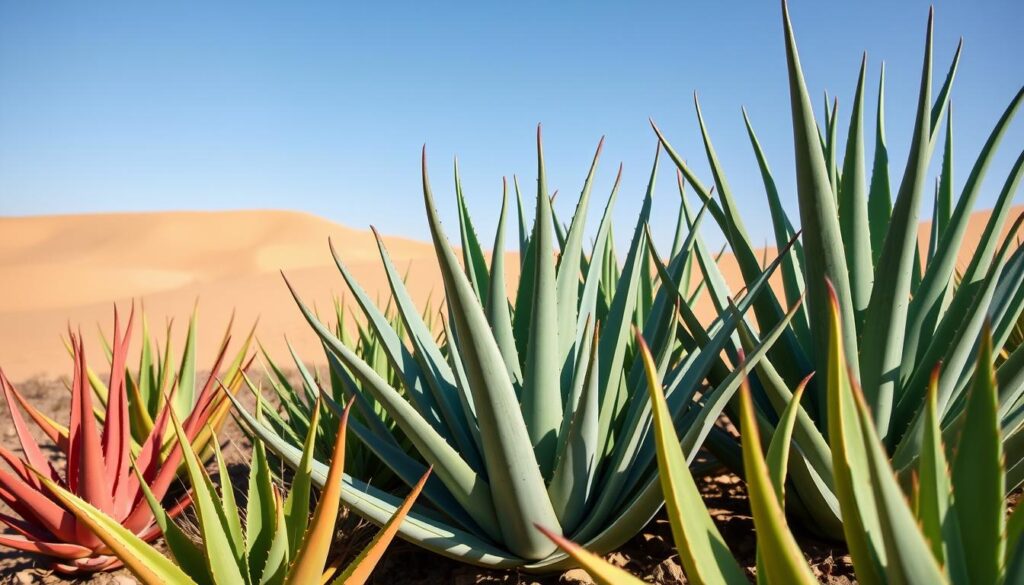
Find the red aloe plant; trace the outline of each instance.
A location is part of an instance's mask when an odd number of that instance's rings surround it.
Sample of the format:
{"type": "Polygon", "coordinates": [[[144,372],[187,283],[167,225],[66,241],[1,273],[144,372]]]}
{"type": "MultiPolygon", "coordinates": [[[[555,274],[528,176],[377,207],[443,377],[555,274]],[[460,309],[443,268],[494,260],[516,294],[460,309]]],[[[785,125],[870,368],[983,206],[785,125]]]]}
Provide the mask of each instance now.
{"type": "MultiPolygon", "coordinates": [[[[70,334],[74,365],[70,422],[66,428],[33,407],[0,370],[0,382],[24,456],[20,457],[0,445],[0,455],[11,471],[0,468],[0,498],[17,516],[0,513],[0,521],[17,534],[0,534],[0,545],[51,558],[54,570],[70,574],[108,570],[122,564],[90,530],[43,485],[39,476],[48,478],[115,519],[131,532],[146,541],[154,540],[161,534],[136,475],[130,471],[133,459],[143,479],[157,498],[162,499],[172,484],[183,455],[179,446],[161,455],[163,439],[168,428],[170,409],[165,407],[156,417],[151,432],[139,443],[133,442],[129,422],[126,362],[134,317],[134,305],[123,333],[115,306],[114,331],[108,398],[105,412],[95,410],[81,335],[70,334]],[[22,413],[22,408],[64,456],[63,477],[33,437],[22,413]]],[[[220,365],[219,360],[210,379],[183,425],[189,440],[194,440],[222,406],[212,382],[220,365]]],[[[169,512],[174,517],[189,503],[186,495],[169,512]]]]}

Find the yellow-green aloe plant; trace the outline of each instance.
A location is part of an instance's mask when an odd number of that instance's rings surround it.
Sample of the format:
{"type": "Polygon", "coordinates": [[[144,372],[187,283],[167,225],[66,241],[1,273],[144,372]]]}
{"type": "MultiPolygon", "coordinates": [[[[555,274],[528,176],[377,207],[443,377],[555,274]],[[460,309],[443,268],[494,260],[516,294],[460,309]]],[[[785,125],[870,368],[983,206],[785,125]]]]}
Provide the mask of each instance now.
{"type": "MultiPolygon", "coordinates": [[[[610,551],[637,533],[661,506],[650,409],[630,327],[642,327],[669,382],[668,399],[688,450],[695,454],[741,381],[738,372],[728,372],[712,386],[703,384],[751,302],[764,288],[778,261],[773,262],[731,311],[722,314],[706,329],[707,343],[696,343],[677,323],[677,291],[658,286],[649,270],[647,229],[657,167],[657,158],[621,273],[604,265],[617,262],[610,246],[610,213],[618,188],[618,179],[607,204],[590,255],[583,254],[583,230],[597,155],[567,231],[556,228],[546,183],[540,136],[538,131],[538,188],[533,233],[520,241],[522,276],[514,303],[508,299],[504,277],[504,211],[499,222],[489,268],[476,241],[458,188],[465,269],[448,243],[437,214],[423,160],[424,201],[446,292],[445,336],[439,343],[424,325],[380,239],[381,258],[410,343],[407,347],[335,254],[338,266],[401,379],[401,390],[393,386],[331,332],[296,295],[300,309],[333,356],[357,381],[356,409],[373,397],[413,446],[409,454],[382,425],[352,422],[352,430],[407,484],[415,480],[428,463],[436,470],[400,533],[405,539],[452,558],[478,565],[544,571],[575,564],[533,527],[539,523],[599,551],[610,551]],[[554,231],[561,245],[556,263],[554,231]]],[[[375,520],[396,507],[397,497],[367,484],[365,478],[347,477],[342,499],[352,511],[375,520]]],[[[667,273],[678,280],[692,258],[700,216],[687,219],[682,213],[667,273]]],[[[275,452],[295,466],[300,449],[240,408],[240,419],[275,452]]],[[[786,326],[785,319],[750,352],[750,362],[756,364],[786,326]]],[[[322,391],[328,406],[339,406],[322,391]]]]}
{"type": "MultiPolygon", "coordinates": [[[[733,556],[704,503],[695,479],[688,466],[689,454],[677,434],[660,372],[652,354],[638,333],[652,407],[661,488],[666,502],[666,510],[681,563],[689,582],[704,584],[749,584],[744,568],[733,556]]],[[[757,537],[757,583],[809,585],[817,582],[788,527],[783,505],[788,455],[800,401],[805,385],[800,385],[783,413],[778,427],[773,433],[766,453],[762,451],[761,437],[756,432],[743,437],[742,457],[757,537]]],[[[633,585],[644,582],[583,547],[539,524],[539,529],[590,573],[600,585],[633,585]]],[[[740,421],[744,428],[756,428],[754,407],[750,388],[745,377],[740,394],[740,421]]]]}
{"type": "Polygon", "coordinates": [[[1007,504],[1004,495],[1007,475],[999,397],[1003,390],[994,367],[993,331],[989,323],[983,325],[974,370],[964,399],[966,404],[951,424],[943,428],[940,414],[941,364],[935,366],[930,375],[924,409],[920,455],[911,467],[894,471],[866,399],[844,352],[838,301],[833,295],[830,319],[832,331],[828,347],[828,426],[835,471],[834,478],[844,521],[844,528],[859,583],[1019,583],[1024,577],[1024,549],[1020,545],[1024,516],[1019,506],[1007,520],[1007,504]]]}
{"type": "MultiPolygon", "coordinates": [[[[171,559],[129,532],[97,508],[43,477],[44,484],[119,558],[130,571],[146,585],[185,584],[303,585],[313,583],[357,585],[365,582],[394,537],[430,473],[426,472],[383,528],[347,568],[329,556],[340,506],[345,450],[345,428],[350,410],[346,408],[340,416],[340,430],[314,513],[310,518],[314,434],[306,438],[301,465],[296,471],[290,491],[284,499],[272,481],[265,448],[259,441],[253,445],[244,515],[236,502],[231,483],[222,484],[220,495],[177,419],[173,417],[176,439],[182,445],[202,541],[196,544],[171,518],[151,492],[145,494],[163,532],[171,559]]],[[[228,481],[228,469],[216,441],[212,442],[221,481],[228,481]]],[[[318,402],[312,412],[314,427],[321,408],[318,402]]]]}
{"type": "MultiPolygon", "coordinates": [[[[797,196],[802,228],[800,242],[781,262],[782,292],[767,291],[753,303],[754,324],[759,331],[773,330],[785,313],[782,308],[805,295],[807,299],[767,358],[752,368],[759,419],[772,424],[785,408],[794,387],[812,371],[826,371],[829,328],[826,278],[834,284],[838,296],[846,357],[859,383],[886,451],[897,468],[911,467],[921,454],[930,373],[936,362],[942,361],[937,401],[941,429],[948,431],[964,410],[983,322],[992,320],[994,351],[999,355],[1024,307],[1024,254],[1013,253],[1019,217],[1003,240],[1013,198],[1024,174],[1024,151],[1016,158],[959,283],[954,276],[957,263],[964,251],[966,232],[985,177],[1001,141],[1024,98],[1024,88],[1011,99],[980,152],[958,198],[954,195],[951,89],[960,55],[959,47],[939,89],[933,96],[932,41],[933,16],[929,14],[919,98],[907,163],[894,200],[890,198],[888,158],[884,129],[884,70],[879,84],[874,156],[870,170],[865,159],[864,129],[867,59],[858,75],[844,157],[838,162],[834,110],[824,134],[818,129],[807,90],[785,1],[782,12],[793,121],[797,196]],[[918,213],[928,191],[927,170],[940,139],[943,119],[946,127],[939,180],[934,193],[934,214],[926,250],[918,247],[918,213]]],[[[820,374],[808,384],[805,414],[798,417],[795,435],[798,447],[791,458],[789,510],[806,521],[807,526],[829,537],[844,537],[827,426],[827,389],[820,374]]],[[[656,126],[656,133],[687,183],[692,186],[726,236],[748,286],[760,275],[761,265],[698,106],[697,116],[715,187],[706,186],[656,126]]],[[[996,366],[1000,382],[999,413],[1008,464],[1007,493],[1024,482],[1024,350],[1017,348],[996,366]]],[[[782,245],[796,234],[769,166],[745,111],[744,117],[766,191],[778,245],[782,245]]],[[[712,298],[721,311],[732,294],[705,252],[697,253],[712,298]]],[[[729,351],[752,347],[758,336],[744,325],[729,351]]],[[[728,451],[727,436],[714,435],[708,446],[728,451]]]]}

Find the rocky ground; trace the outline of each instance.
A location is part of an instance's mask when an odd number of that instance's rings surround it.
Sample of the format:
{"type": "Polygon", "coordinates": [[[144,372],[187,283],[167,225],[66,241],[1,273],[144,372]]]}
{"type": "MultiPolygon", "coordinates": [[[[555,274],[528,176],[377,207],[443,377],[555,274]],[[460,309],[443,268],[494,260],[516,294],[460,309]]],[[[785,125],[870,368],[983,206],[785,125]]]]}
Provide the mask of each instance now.
{"type": "MultiPolygon", "coordinates": [[[[540,576],[513,572],[489,571],[457,563],[427,552],[403,541],[398,541],[389,549],[371,579],[371,583],[422,585],[448,583],[456,585],[492,584],[530,584],[591,583],[585,571],[574,570],[561,574],[540,576]]],[[[756,537],[743,483],[732,474],[702,479],[701,487],[716,522],[733,551],[753,575],[756,537]]],[[[667,519],[661,513],[637,536],[618,551],[608,556],[609,560],[650,582],[664,584],[685,582],[667,519]]],[[[0,585],[86,583],[101,585],[128,585],[137,581],[125,570],[95,575],[90,578],[67,578],[49,571],[44,560],[6,549],[0,549],[0,585]]],[[[842,544],[825,542],[805,533],[798,533],[802,547],[822,582],[838,584],[853,582],[852,566],[842,544]]],[[[18,386],[27,398],[49,415],[61,421],[67,420],[70,397],[62,381],[56,380],[33,380],[18,386]]],[[[228,444],[224,454],[233,462],[230,475],[236,489],[243,489],[247,471],[244,465],[250,446],[245,436],[229,420],[222,435],[228,444]]],[[[356,518],[344,518],[336,542],[336,552],[342,556],[354,555],[371,536],[376,528],[356,518]]],[[[0,444],[20,453],[13,426],[0,424],[0,444]]],[[[6,417],[5,409],[0,406],[0,417],[6,417]]]]}

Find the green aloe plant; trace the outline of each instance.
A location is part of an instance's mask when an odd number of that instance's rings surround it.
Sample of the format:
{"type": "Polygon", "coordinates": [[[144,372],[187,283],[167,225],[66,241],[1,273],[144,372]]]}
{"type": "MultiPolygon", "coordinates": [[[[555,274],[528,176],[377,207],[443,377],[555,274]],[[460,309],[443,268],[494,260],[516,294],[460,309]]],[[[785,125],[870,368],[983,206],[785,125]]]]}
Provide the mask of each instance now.
{"type": "MultiPolygon", "coordinates": [[[[884,128],[884,70],[879,85],[874,158],[869,170],[864,145],[864,95],[866,91],[866,58],[860,67],[843,159],[838,162],[834,109],[824,134],[817,125],[806,88],[787,7],[783,1],[783,24],[791,95],[801,242],[782,260],[782,294],[768,291],[754,302],[755,328],[767,332],[778,325],[786,307],[806,295],[806,301],[767,358],[753,368],[755,397],[762,419],[770,423],[779,418],[796,384],[813,371],[826,372],[829,328],[827,278],[837,290],[846,358],[863,389],[872,420],[896,468],[911,467],[921,454],[930,372],[939,360],[944,364],[938,383],[938,409],[941,429],[949,433],[964,411],[973,371],[972,361],[985,319],[992,320],[994,351],[999,354],[1024,308],[1024,255],[1011,253],[1020,217],[1002,241],[1014,194],[1024,174],[1024,151],[1016,160],[996,200],[994,209],[960,282],[954,277],[972,210],[979,197],[986,172],[1011,121],[1024,98],[1024,88],[1013,97],[978,156],[958,198],[953,191],[951,89],[960,55],[959,47],[937,93],[933,96],[932,43],[933,16],[929,14],[919,100],[907,163],[894,200],[890,196],[889,164],[884,128]],[[927,250],[918,248],[918,212],[927,190],[927,170],[940,138],[943,119],[946,126],[940,175],[934,194],[934,212],[927,250]]],[[[790,481],[793,494],[787,505],[814,529],[834,538],[844,536],[827,425],[827,389],[820,375],[809,384],[806,415],[798,418],[790,481]]],[[[757,278],[761,267],[698,105],[697,115],[715,189],[705,186],[656,126],[655,131],[674,162],[724,232],[748,285],[757,278]]],[[[1008,463],[1007,492],[1024,482],[1024,435],[1019,435],[1024,416],[1024,352],[1017,348],[998,364],[1000,418],[1008,463]]],[[[794,224],[786,214],[770,167],[744,111],[744,117],[766,191],[778,245],[794,237],[794,224]]],[[[707,277],[709,292],[720,309],[731,295],[723,279],[707,277]]],[[[752,327],[742,326],[732,352],[758,342],[752,327]]],[[[714,436],[712,442],[728,442],[726,437],[714,436]]]]}
{"type": "MultiPolygon", "coordinates": [[[[650,409],[630,327],[641,327],[652,341],[659,367],[670,379],[669,401],[691,458],[714,427],[714,422],[741,382],[737,371],[726,372],[711,386],[703,385],[743,316],[779,262],[772,263],[732,310],[725,312],[704,331],[707,342],[699,343],[677,323],[678,291],[661,286],[649,271],[647,222],[653,195],[658,156],[621,271],[610,243],[610,212],[619,188],[616,180],[589,256],[583,252],[583,231],[597,156],[585,182],[573,219],[565,230],[555,219],[546,185],[543,152],[538,131],[538,186],[534,227],[529,231],[520,212],[521,277],[514,303],[508,299],[504,274],[504,241],[507,194],[488,267],[456,180],[464,265],[448,244],[437,215],[423,157],[423,198],[446,291],[447,315],[441,344],[424,324],[379,238],[381,256],[409,341],[408,347],[336,256],[338,266],[400,379],[401,390],[382,377],[366,360],[337,338],[296,295],[300,309],[332,355],[335,372],[352,374],[357,410],[377,401],[414,447],[409,455],[389,429],[366,416],[367,424],[353,422],[351,429],[407,484],[417,478],[428,463],[436,471],[400,532],[406,539],[450,557],[480,565],[550,571],[574,563],[533,527],[538,523],[601,551],[611,550],[635,534],[661,506],[650,409]]],[[[374,518],[395,509],[395,497],[350,476],[342,499],[356,513],[374,518]]],[[[686,274],[697,242],[696,219],[683,206],[669,266],[660,268],[677,280],[686,274]]],[[[239,408],[240,419],[275,452],[295,466],[300,452],[293,443],[239,408]]],[[[785,319],[750,352],[750,363],[757,363],[789,322],[785,319]]],[[[338,409],[337,402],[322,391],[326,403],[338,409]]]]}

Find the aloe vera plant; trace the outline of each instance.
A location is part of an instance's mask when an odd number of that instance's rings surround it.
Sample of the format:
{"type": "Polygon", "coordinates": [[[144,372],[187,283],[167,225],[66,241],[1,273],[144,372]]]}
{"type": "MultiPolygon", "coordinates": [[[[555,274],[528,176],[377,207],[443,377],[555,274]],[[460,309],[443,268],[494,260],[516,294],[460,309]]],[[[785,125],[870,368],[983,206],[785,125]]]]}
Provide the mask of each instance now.
{"type": "MultiPolygon", "coordinates": [[[[837,290],[846,358],[863,389],[872,420],[896,468],[911,466],[921,455],[929,378],[935,363],[943,361],[937,396],[940,425],[947,432],[963,412],[973,373],[972,360],[985,319],[992,320],[994,349],[998,355],[1024,307],[1024,255],[1011,254],[1019,217],[1002,241],[1013,198],[1024,172],[1024,151],[1015,161],[995,203],[980,240],[959,283],[954,277],[972,210],[980,195],[985,174],[1009,125],[1024,98],[1024,88],[1013,97],[978,156],[958,198],[953,191],[951,89],[960,55],[959,47],[937,93],[933,95],[932,40],[933,16],[929,14],[919,100],[907,163],[894,200],[890,196],[889,164],[884,129],[884,72],[879,84],[874,157],[870,170],[863,151],[867,60],[861,63],[843,158],[838,162],[834,112],[824,134],[818,129],[806,87],[787,7],[783,1],[783,19],[792,108],[798,200],[802,230],[801,241],[781,263],[783,294],[768,291],[753,304],[757,330],[772,330],[784,314],[782,307],[805,295],[807,299],[767,358],[754,367],[756,404],[764,420],[777,421],[796,384],[810,373],[827,371],[826,347],[829,334],[827,278],[837,290]],[[940,176],[934,195],[934,215],[926,251],[918,248],[918,213],[927,191],[927,169],[941,137],[943,119],[946,127],[940,176]]],[[[814,529],[839,539],[843,535],[827,426],[827,389],[820,375],[808,385],[806,415],[798,418],[795,451],[791,462],[789,507],[814,529]]],[[[757,278],[761,267],[698,105],[697,115],[717,197],[701,181],[656,126],[655,131],[672,159],[724,232],[748,285],[757,278]]],[[[998,365],[1000,415],[1009,468],[1006,492],[1024,482],[1020,430],[1024,408],[1024,351],[1017,349],[998,365]]],[[[744,117],[765,188],[778,244],[788,241],[795,232],[765,156],[744,111],[744,117]]],[[[712,298],[720,308],[731,294],[722,279],[706,278],[712,298]]],[[[757,342],[751,327],[743,326],[732,350],[757,342]]]]}
{"type": "MultiPolygon", "coordinates": [[[[164,407],[155,418],[152,429],[137,444],[132,441],[129,414],[130,402],[126,370],[134,309],[123,332],[115,308],[111,374],[105,386],[108,390],[105,408],[98,412],[90,386],[87,362],[80,335],[69,334],[74,366],[71,388],[71,420],[66,428],[34,407],[0,371],[0,380],[12,422],[24,453],[23,458],[0,446],[0,456],[11,471],[0,470],[0,498],[14,513],[0,515],[0,521],[16,533],[0,535],[0,545],[47,557],[55,570],[65,573],[86,573],[114,568],[122,564],[61,499],[54,497],[46,486],[57,485],[104,513],[125,533],[147,542],[157,538],[161,531],[143,495],[147,491],[157,498],[164,498],[173,481],[183,452],[176,445],[165,450],[163,438],[172,409],[164,407]],[[21,410],[25,411],[62,457],[62,462],[51,461],[33,436],[21,410]],[[140,473],[131,474],[132,459],[140,473]]],[[[219,407],[211,392],[204,392],[184,423],[183,434],[192,444],[205,444],[210,422],[219,407]]],[[[167,512],[175,516],[189,501],[185,498],[167,512]]],[[[179,386],[169,388],[169,399],[173,401],[179,386]]]]}
{"type": "MultiPolygon", "coordinates": [[[[448,243],[437,214],[423,158],[424,201],[445,286],[447,312],[441,344],[425,326],[379,238],[382,261],[410,343],[406,345],[335,254],[337,264],[401,380],[400,391],[333,334],[295,294],[300,309],[328,349],[338,376],[351,376],[358,410],[372,399],[382,406],[415,449],[410,455],[384,425],[352,422],[351,429],[408,485],[430,464],[436,470],[400,531],[405,539],[455,559],[486,566],[552,570],[574,563],[533,528],[538,522],[600,551],[611,550],[635,534],[661,506],[649,405],[629,328],[636,324],[649,334],[660,367],[670,379],[669,401],[688,450],[695,453],[740,382],[738,372],[728,373],[710,388],[702,385],[740,320],[779,262],[773,262],[732,311],[725,312],[709,326],[707,343],[698,344],[677,324],[677,291],[658,286],[647,270],[647,229],[658,157],[621,273],[610,244],[610,212],[618,190],[618,180],[608,201],[590,255],[583,254],[583,233],[597,154],[567,231],[555,219],[545,181],[543,152],[538,131],[538,187],[535,220],[531,231],[520,213],[521,278],[514,303],[507,297],[504,273],[504,241],[507,192],[490,264],[486,263],[457,181],[463,267],[448,243]],[[556,262],[555,234],[561,247],[556,262]]],[[[397,507],[397,498],[354,477],[347,477],[342,499],[354,512],[377,520],[397,507]]],[[[698,218],[686,218],[682,209],[668,274],[678,279],[685,273],[693,256],[698,218]]],[[[295,466],[301,455],[294,443],[239,408],[240,419],[275,452],[295,466]]],[[[755,364],[787,325],[785,318],[749,355],[755,364]]],[[[322,391],[326,403],[337,411],[338,403],[322,391]]]]}
{"type": "MultiPolygon", "coordinates": [[[[830,311],[831,334],[825,353],[828,365],[825,386],[836,490],[858,582],[924,584],[1017,583],[1024,577],[1024,548],[1019,537],[1024,530],[1024,514],[1018,506],[1007,519],[1007,506],[1003,495],[1005,476],[998,397],[1000,391],[993,365],[991,328],[983,328],[976,367],[964,408],[952,432],[941,429],[938,404],[940,367],[933,368],[926,399],[922,453],[912,468],[896,474],[843,348],[839,303],[833,295],[830,311]]],[[[799,402],[806,386],[800,385],[785,408],[773,433],[766,453],[762,452],[760,433],[753,431],[743,435],[743,456],[746,480],[757,534],[757,583],[816,583],[787,524],[784,509],[788,460],[798,447],[793,437],[798,418],[805,415],[799,402]]],[[[669,519],[680,557],[689,580],[700,583],[749,583],[741,566],[731,554],[702,501],[669,418],[659,374],[647,348],[643,352],[655,413],[659,460],[669,519]]],[[[569,540],[539,527],[603,584],[630,584],[643,582],[569,540]]],[[[741,423],[744,429],[757,429],[756,412],[749,386],[741,394],[741,423]]]]}
{"type": "MultiPolygon", "coordinates": [[[[325,583],[357,585],[365,582],[395,535],[397,528],[420,492],[429,472],[423,476],[391,519],[354,561],[345,568],[329,556],[338,515],[345,454],[345,428],[350,410],[346,408],[340,418],[340,432],[332,451],[326,482],[313,515],[309,516],[314,433],[306,437],[302,466],[298,468],[288,495],[284,499],[272,481],[265,448],[258,441],[253,448],[244,516],[236,504],[231,483],[224,484],[219,495],[196,451],[190,445],[184,429],[172,414],[175,437],[184,452],[202,539],[198,545],[177,525],[152,492],[146,490],[145,495],[164,535],[173,560],[165,557],[154,547],[124,529],[101,510],[48,480],[42,480],[56,497],[146,585],[183,584],[211,585],[222,584],[290,584],[325,583]]],[[[228,477],[224,458],[214,440],[215,459],[222,482],[228,477]]],[[[317,402],[312,415],[315,430],[321,407],[317,402]]]]}

